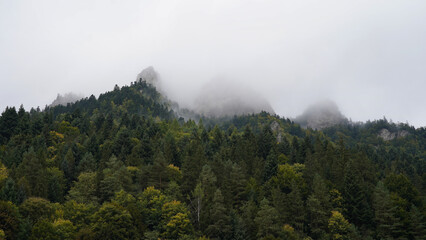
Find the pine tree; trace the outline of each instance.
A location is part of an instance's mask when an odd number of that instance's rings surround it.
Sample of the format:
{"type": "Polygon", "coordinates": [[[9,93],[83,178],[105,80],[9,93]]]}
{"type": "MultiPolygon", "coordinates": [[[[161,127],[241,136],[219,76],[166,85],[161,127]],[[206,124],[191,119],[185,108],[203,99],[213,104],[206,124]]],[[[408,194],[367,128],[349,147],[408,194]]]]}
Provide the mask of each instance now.
{"type": "Polygon", "coordinates": [[[116,192],[122,189],[126,191],[130,191],[131,178],[130,174],[122,161],[118,160],[113,154],[107,163],[106,162],[106,167],[103,171],[103,178],[100,182],[100,187],[101,201],[105,201],[109,199],[114,196],[115,192],[116,192]]]}
{"type": "Polygon", "coordinates": [[[342,193],[345,204],[346,213],[350,222],[351,222],[358,226],[363,225],[370,225],[372,218],[372,213],[367,197],[366,193],[365,186],[359,172],[354,169],[352,164],[348,164],[345,171],[344,184],[343,182],[344,187],[342,193]]]}
{"type": "Polygon", "coordinates": [[[77,173],[86,172],[95,172],[97,168],[97,164],[96,161],[93,156],[92,153],[89,152],[85,154],[82,159],[79,163],[77,169],[77,173]]]}
{"type": "Polygon", "coordinates": [[[231,231],[230,224],[230,217],[228,216],[228,212],[224,205],[224,200],[221,192],[218,188],[214,195],[212,207],[211,206],[210,211],[211,224],[207,227],[206,232],[211,238],[218,239],[229,239],[231,231]]]}
{"type": "Polygon", "coordinates": [[[270,153],[273,146],[275,145],[276,141],[276,140],[270,127],[270,125],[265,125],[263,128],[261,135],[259,136],[258,145],[259,152],[259,157],[262,157],[263,159],[267,159],[267,157],[270,153]]]}
{"type": "Polygon", "coordinates": [[[312,194],[308,197],[307,204],[310,231],[311,231],[313,237],[320,238],[324,236],[327,226],[327,222],[331,209],[331,204],[327,186],[325,184],[323,179],[317,174],[314,178],[313,185],[313,190],[312,194]]]}
{"type": "Polygon", "coordinates": [[[259,170],[259,165],[260,161],[258,159],[257,154],[257,150],[256,139],[249,126],[246,126],[243,134],[242,139],[240,144],[237,144],[236,154],[236,158],[241,160],[239,161],[245,163],[247,170],[247,174],[250,176],[254,176],[259,170]]]}
{"type": "Polygon", "coordinates": [[[204,150],[199,139],[195,138],[187,145],[185,153],[186,156],[182,164],[182,178],[183,176],[182,190],[184,194],[189,194],[195,187],[201,171],[206,161],[205,156],[204,150]]]}
{"type": "Polygon", "coordinates": [[[153,186],[156,188],[161,190],[167,187],[168,181],[169,181],[167,168],[168,164],[162,152],[158,152],[154,158],[154,162],[149,171],[149,186],[153,186]]]}
{"type": "Polygon", "coordinates": [[[75,180],[75,175],[76,163],[75,158],[73,153],[72,148],[69,148],[66,154],[62,163],[62,170],[64,171],[65,175],[68,180],[68,182],[73,182],[71,181],[75,180]]]}
{"type": "Polygon", "coordinates": [[[47,169],[48,179],[48,199],[52,202],[63,202],[64,198],[64,194],[66,186],[66,180],[65,180],[63,172],[61,171],[57,168],[49,168],[47,169]]]}
{"type": "Polygon", "coordinates": [[[274,150],[272,148],[269,154],[266,159],[265,164],[264,175],[263,179],[265,183],[266,182],[272,177],[276,175],[278,170],[278,158],[274,150]]]}
{"type": "Polygon", "coordinates": [[[260,206],[260,208],[255,219],[254,220],[258,227],[257,238],[259,239],[264,237],[273,236],[278,236],[279,230],[279,226],[277,225],[278,219],[278,214],[277,210],[273,207],[269,205],[269,201],[265,198],[261,201],[260,206]]]}
{"type": "Polygon", "coordinates": [[[400,227],[399,219],[395,216],[396,206],[394,206],[391,200],[389,192],[381,181],[377,185],[374,192],[373,203],[375,214],[374,220],[376,224],[376,228],[377,238],[382,239],[391,239],[397,235],[398,228],[400,227]]]}
{"type": "Polygon", "coordinates": [[[235,163],[234,163],[231,170],[230,175],[230,179],[231,199],[230,199],[232,203],[234,209],[239,210],[241,207],[246,195],[245,193],[246,181],[243,171],[239,165],[235,163]]]}
{"type": "Polygon", "coordinates": [[[29,194],[32,196],[47,197],[48,193],[48,181],[46,169],[45,165],[46,165],[45,161],[36,155],[33,148],[30,148],[27,152],[23,154],[23,162],[19,165],[18,170],[18,176],[24,179],[28,183],[29,187],[29,194]]]}
{"type": "Polygon", "coordinates": [[[0,199],[6,201],[10,201],[14,203],[15,204],[20,204],[23,200],[24,199],[19,199],[18,190],[14,180],[12,178],[8,178],[5,182],[4,186],[2,187],[0,191],[0,199]]]}
{"type": "Polygon", "coordinates": [[[246,229],[246,230],[247,239],[254,240],[258,238],[256,238],[257,232],[257,226],[255,220],[258,211],[258,207],[257,207],[255,202],[251,199],[244,204],[242,208],[242,220],[246,229]]]}
{"type": "Polygon", "coordinates": [[[77,201],[75,202],[89,204],[91,203],[96,205],[98,201],[99,200],[96,191],[97,193],[97,187],[96,183],[97,173],[95,173],[86,172],[80,174],[77,181],[75,181],[68,194],[67,199],[77,201]]]}
{"type": "Polygon", "coordinates": [[[166,161],[176,166],[180,167],[182,165],[181,164],[178,153],[178,149],[175,138],[171,132],[168,132],[164,138],[163,141],[163,150],[166,161]]]}
{"type": "Polygon", "coordinates": [[[2,114],[0,118],[0,144],[2,144],[6,143],[13,134],[15,134],[16,128],[18,124],[18,115],[16,111],[15,107],[6,107],[5,111],[2,114]]]}
{"type": "MultiPolygon", "coordinates": [[[[286,222],[296,229],[299,233],[304,231],[304,225],[306,214],[306,209],[303,201],[301,192],[297,184],[292,184],[292,191],[288,194],[287,195],[287,201],[288,203],[286,211],[288,218],[287,216],[286,222]]],[[[285,213],[280,213],[283,214],[285,213]]]]}
{"type": "Polygon", "coordinates": [[[410,219],[410,228],[409,232],[412,239],[418,240],[423,239],[426,235],[426,230],[425,217],[414,204],[411,207],[409,219],[410,219]]]}

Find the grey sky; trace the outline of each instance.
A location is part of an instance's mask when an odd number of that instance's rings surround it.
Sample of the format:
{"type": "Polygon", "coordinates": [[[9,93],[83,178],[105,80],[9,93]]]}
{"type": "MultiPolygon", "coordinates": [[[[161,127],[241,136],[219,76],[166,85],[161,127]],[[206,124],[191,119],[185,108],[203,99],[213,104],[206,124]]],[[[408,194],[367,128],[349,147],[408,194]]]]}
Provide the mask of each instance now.
{"type": "Polygon", "coordinates": [[[143,68],[152,65],[161,75],[164,87],[172,97],[185,104],[191,103],[197,91],[204,83],[221,76],[249,85],[268,99],[277,113],[286,117],[293,117],[302,113],[307,106],[315,101],[327,98],[335,101],[346,116],[355,120],[379,119],[384,116],[396,122],[408,122],[416,126],[426,126],[426,1],[357,0],[315,1],[222,0],[218,1],[185,0],[175,1],[134,1],[42,0],[38,1],[0,0],[0,109],[10,106],[41,107],[53,101],[58,93],[75,92],[87,95],[100,93],[113,89],[114,84],[122,85],[129,84],[143,68]]]}

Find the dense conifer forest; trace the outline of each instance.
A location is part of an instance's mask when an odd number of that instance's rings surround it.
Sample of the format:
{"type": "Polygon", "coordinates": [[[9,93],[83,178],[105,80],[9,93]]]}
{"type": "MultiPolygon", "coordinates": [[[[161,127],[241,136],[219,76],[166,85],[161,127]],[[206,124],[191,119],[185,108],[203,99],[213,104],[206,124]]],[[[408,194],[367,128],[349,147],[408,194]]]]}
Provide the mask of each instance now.
{"type": "Polygon", "coordinates": [[[212,118],[184,119],[171,110],[169,101],[146,82],[138,81],[96,97],[92,96],[65,106],[47,107],[43,110],[7,107],[0,117],[0,239],[273,239],[425,239],[426,145],[426,129],[413,127],[407,124],[395,124],[385,119],[363,123],[339,125],[322,130],[304,129],[289,119],[263,112],[258,114],[216,119],[212,118]],[[384,129],[392,133],[405,132],[388,141],[378,135],[384,129]]]}

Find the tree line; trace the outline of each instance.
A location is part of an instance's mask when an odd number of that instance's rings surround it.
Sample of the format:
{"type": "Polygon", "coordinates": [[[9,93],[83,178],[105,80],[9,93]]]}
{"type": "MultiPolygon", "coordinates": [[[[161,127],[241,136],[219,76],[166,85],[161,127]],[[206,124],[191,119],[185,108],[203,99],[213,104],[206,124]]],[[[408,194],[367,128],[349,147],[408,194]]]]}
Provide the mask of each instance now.
{"type": "Polygon", "coordinates": [[[425,129],[391,123],[384,119],[360,125],[342,125],[319,131],[301,128],[290,120],[266,113],[262,113],[223,119],[202,118],[197,122],[180,118],[171,110],[166,100],[151,86],[139,81],[103,94],[97,99],[93,96],[65,106],[47,107],[43,110],[8,107],[0,116],[0,239],[276,239],[425,239],[425,129]],[[407,137],[386,141],[377,136],[378,130],[383,129],[404,129],[410,133],[407,137]]]}

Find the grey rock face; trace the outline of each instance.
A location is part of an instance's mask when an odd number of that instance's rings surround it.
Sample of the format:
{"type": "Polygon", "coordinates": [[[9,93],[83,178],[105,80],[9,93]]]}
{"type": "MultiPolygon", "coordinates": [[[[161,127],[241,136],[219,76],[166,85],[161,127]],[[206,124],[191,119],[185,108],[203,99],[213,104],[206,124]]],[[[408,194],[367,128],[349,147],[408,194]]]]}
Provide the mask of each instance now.
{"type": "Polygon", "coordinates": [[[277,134],[277,141],[279,144],[282,140],[282,135],[281,131],[282,129],[279,124],[279,123],[275,121],[271,123],[270,127],[273,132],[277,134]]]}
{"type": "Polygon", "coordinates": [[[137,76],[137,81],[144,81],[149,84],[154,85],[152,86],[158,87],[159,81],[158,75],[154,68],[151,65],[140,72],[137,76]]]}
{"type": "Polygon", "coordinates": [[[382,129],[379,133],[378,136],[382,138],[387,141],[392,140],[396,137],[396,134],[395,133],[391,133],[390,131],[386,129],[382,129]]]}
{"type": "Polygon", "coordinates": [[[405,130],[400,130],[396,132],[391,132],[387,129],[381,129],[379,133],[378,132],[378,137],[381,137],[383,140],[388,141],[392,140],[396,138],[403,138],[409,135],[409,132],[405,130]]]}

